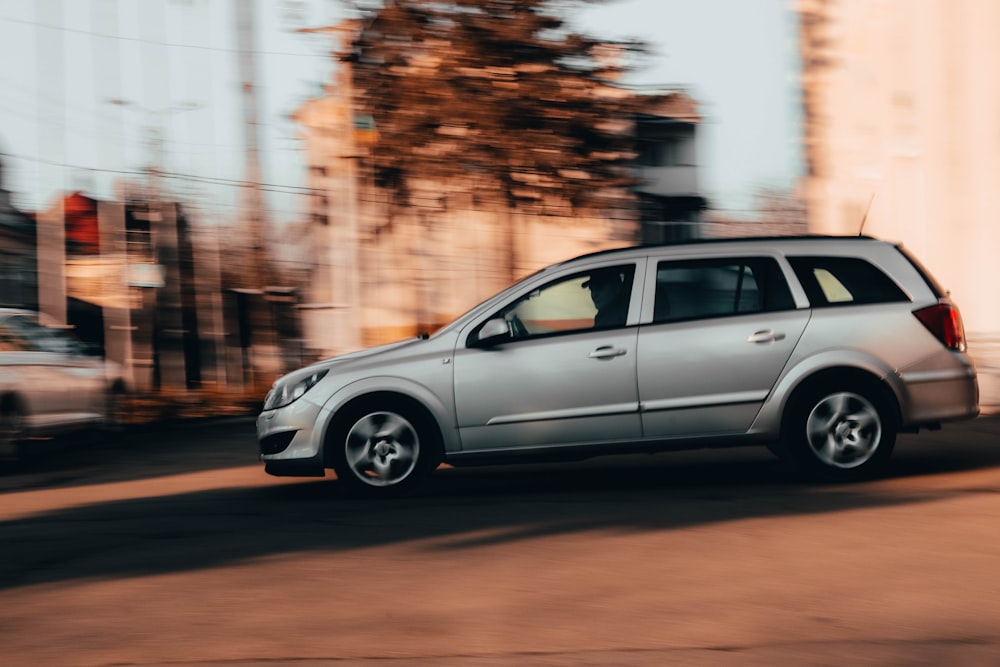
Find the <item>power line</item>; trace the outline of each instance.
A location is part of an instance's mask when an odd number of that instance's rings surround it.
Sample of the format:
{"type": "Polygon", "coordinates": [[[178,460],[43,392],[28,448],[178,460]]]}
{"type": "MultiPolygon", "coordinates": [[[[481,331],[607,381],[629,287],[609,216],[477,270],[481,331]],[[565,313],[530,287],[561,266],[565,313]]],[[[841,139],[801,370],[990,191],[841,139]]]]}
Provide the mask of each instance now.
{"type": "MultiPolygon", "coordinates": [[[[205,184],[233,187],[258,187],[265,191],[286,194],[318,195],[327,194],[325,190],[303,186],[297,186],[281,184],[274,184],[191,174],[164,171],[157,173],[160,177],[205,184]]],[[[137,176],[148,175],[147,171],[112,169],[77,165],[10,153],[0,152],[3,156],[71,169],[130,176],[137,176]]]]}
{"type": "MultiPolygon", "coordinates": [[[[40,22],[8,17],[0,17],[0,21],[33,26],[52,30],[130,42],[157,45],[172,48],[184,48],[231,54],[238,53],[239,49],[230,49],[192,44],[185,44],[116,35],[73,28],[54,26],[40,22]]],[[[278,51],[256,51],[252,53],[263,55],[281,55],[308,58],[317,58],[316,54],[286,52],[278,51]]]]}

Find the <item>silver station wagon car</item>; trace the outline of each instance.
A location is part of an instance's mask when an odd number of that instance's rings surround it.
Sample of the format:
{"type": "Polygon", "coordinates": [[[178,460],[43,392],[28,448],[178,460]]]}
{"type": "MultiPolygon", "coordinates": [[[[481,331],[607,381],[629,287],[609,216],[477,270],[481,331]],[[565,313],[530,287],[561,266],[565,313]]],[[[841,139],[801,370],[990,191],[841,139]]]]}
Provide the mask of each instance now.
{"type": "Polygon", "coordinates": [[[275,382],[256,424],[265,471],[275,475],[322,475],[332,467],[340,481],[358,490],[386,493],[407,489],[438,466],[581,458],[605,454],[753,444],[767,446],[815,478],[850,480],[875,474],[886,465],[898,434],[978,415],[978,389],[975,368],[967,356],[960,312],[927,271],[899,245],[867,237],[783,237],[700,242],[605,251],[553,265],[518,282],[430,336],[335,357],[284,376],[275,382]]]}

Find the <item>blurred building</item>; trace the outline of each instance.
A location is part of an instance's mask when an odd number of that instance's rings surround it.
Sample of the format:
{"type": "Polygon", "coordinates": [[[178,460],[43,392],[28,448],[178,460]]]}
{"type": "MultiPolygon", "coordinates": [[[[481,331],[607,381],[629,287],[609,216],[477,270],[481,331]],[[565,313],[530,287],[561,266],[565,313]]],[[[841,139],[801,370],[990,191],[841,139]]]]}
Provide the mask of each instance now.
{"type": "MultiPolygon", "coordinates": [[[[23,299],[25,307],[35,307],[56,321],[72,327],[77,335],[123,367],[130,388],[141,392],[168,389],[194,389],[206,383],[229,388],[253,381],[251,345],[265,336],[253,333],[249,327],[260,319],[254,314],[269,312],[262,294],[241,298],[236,290],[223,291],[217,248],[197,244],[190,217],[179,203],[140,196],[121,202],[98,200],[77,192],[57,197],[48,209],[37,214],[39,234],[24,238],[19,246],[5,246],[0,271],[9,272],[16,261],[26,264],[31,257],[39,257],[33,294],[23,299]],[[19,259],[9,257],[11,248],[19,248],[19,259]]],[[[256,328],[266,329],[271,321],[256,328]]]]}
{"type": "Polygon", "coordinates": [[[695,101],[684,92],[675,92],[642,96],[642,110],[635,119],[635,134],[637,145],[636,174],[640,182],[635,189],[640,203],[641,240],[646,243],[664,243],[698,238],[702,213],[707,203],[700,190],[697,160],[697,134],[701,119],[695,101]]]}
{"type": "Polygon", "coordinates": [[[11,194],[5,187],[4,174],[5,165],[0,160],[0,306],[25,308],[36,310],[38,306],[38,295],[37,282],[38,278],[36,230],[36,223],[33,217],[15,208],[12,203],[11,194]]]}
{"type": "Polygon", "coordinates": [[[996,64],[1000,59],[1000,43],[995,37],[1000,21],[1000,2],[936,0],[797,0],[801,21],[802,81],[805,117],[806,185],[810,228],[812,232],[855,235],[863,233],[905,243],[927,266],[959,303],[971,338],[1000,340],[1000,316],[992,272],[1000,247],[1000,227],[995,220],[1000,204],[1000,142],[1000,88],[996,84],[996,64]]]}
{"type": "MultiPolygon", "coordinates": [[[[323,96],[306,102],[292,116],[299,123],[309,172],[311,236],[310,257],[311,274],[301,307],[305,344],[319,354],[336,354],[433,330],[517,279],[549,264],[584,253],[641,242],[669,242],[697,236],[697,221],[706,202],[699,192],[696,158],[697,127],[700,120],[695,101],[680,91],[640,96],[642,113],[622,123],[622,131],[631,134],[639,148],[633,171],[638,183],[617,208],[585,213],[570,208],[558,195],[522,199],[516,207],[486,197],[473,178],[413,182],[411,197],[419,205],[398,206],[391,191],[376,182],[368,151],[378,132],[368,115],[355,107],[351,64],[342,58],[323,96]]],[[[325,31],[341,41],[336,50],[344,49],[359,24],[349,21],[325,31]]],[[[594,82],[595,94],[608,85],[594,82]]]]}
{"type": "Polygon", "coordinates": [[[41,311],[54,321],[72,328],[77,336],[122,366],[130,388],[141,392],[168,389],[190,389],[208,385],[229,390],[244,388],[258,391],[279,373],[302,365],[302,351],[276,351],[277,342],[300,339],[294,303],[298,298],[286,288],[242,289],[232,279],[227,287],[216,228],[199,237],[190,213],[179,202],[167,201],[140,190],[123,202],[99,200],[78,192],[58,195],[46,210],[28,213],[16,209],[4,184],[3,165],[0,161],[0,307],[15,307],[41,311]]]}

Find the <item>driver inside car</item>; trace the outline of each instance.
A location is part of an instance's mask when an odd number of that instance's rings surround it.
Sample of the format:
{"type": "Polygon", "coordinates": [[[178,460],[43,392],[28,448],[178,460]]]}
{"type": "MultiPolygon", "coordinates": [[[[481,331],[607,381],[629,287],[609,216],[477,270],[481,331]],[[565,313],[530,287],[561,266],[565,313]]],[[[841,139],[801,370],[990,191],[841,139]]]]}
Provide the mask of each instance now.
{"type": "Polygon", "coordinates": [[[589,279],[583,282],[582,287],[590,289],[591,298],[597,310],[594,320],[594,328],[625,326],[628,309],[628,294],[624,287],[621,272],[616,269],[610,269],[593,272],[589,279]]]}

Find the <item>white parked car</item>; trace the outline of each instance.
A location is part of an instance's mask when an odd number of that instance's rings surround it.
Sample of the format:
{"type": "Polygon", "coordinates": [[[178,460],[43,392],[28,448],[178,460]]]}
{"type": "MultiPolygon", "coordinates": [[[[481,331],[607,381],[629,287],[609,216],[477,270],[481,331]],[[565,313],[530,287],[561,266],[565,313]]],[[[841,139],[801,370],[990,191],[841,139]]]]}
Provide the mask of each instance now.
{"type": "Polygon", "coordinates": [[[67,329],[46,324],[37,312],[0,307],[0,457],[9,458],[27,454],[33,440],[89,430],[113,430],[120,426],[126,388],[119,366],[96,355],[67,329]]]}

